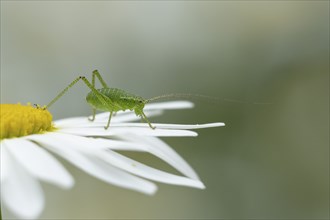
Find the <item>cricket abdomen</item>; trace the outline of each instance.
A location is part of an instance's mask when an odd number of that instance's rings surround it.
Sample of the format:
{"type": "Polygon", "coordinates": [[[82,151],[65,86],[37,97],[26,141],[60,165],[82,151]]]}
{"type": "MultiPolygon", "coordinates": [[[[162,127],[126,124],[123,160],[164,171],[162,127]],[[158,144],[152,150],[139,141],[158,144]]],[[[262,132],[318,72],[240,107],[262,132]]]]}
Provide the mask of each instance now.
{"type": "Polygon", "coordinates": [[[132,94],[120,89],[114,88],[103,88],[101,89],[97,89],[97,90],[101,95],[107,99],[107,105],[104,105],[97,97],[94,93],[93,91],[89,92],[86,98],[87,102],[94,108],[104,111],[110,111],[116,112],[122,110],[122,111],[129,110],[142,110],[144,107],[146,101],[141,97],[132,94]]]}

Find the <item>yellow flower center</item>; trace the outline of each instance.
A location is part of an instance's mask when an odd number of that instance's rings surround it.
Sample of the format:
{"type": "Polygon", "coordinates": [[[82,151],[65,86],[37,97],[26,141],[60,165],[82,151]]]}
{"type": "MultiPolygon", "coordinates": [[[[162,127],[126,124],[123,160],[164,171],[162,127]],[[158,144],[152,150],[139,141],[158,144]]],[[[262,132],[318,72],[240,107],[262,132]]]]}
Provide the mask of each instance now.
{"type": "Polygon", "coordinates": [[[1,125],[0,128],[0,139],[19,137],[34,134],[42,133],[53,130],[54,128],[52,124],[52,115],[48,110],[40,108],[34,108],[29,104],[25,106],[20,104],[0,104],[0,121],[1,125]]]}

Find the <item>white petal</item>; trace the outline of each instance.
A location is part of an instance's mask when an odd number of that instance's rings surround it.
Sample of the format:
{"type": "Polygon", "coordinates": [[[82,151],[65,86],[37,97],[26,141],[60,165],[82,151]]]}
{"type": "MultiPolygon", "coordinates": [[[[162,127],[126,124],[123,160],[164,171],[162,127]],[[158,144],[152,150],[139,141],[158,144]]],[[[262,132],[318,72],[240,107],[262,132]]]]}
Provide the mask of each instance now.
{"type": "MultiPolygon", "coordinates": [[[[150,103],[146,104],[144,110],[148,117],[148,113],[152,115],[152,111],[149,110],[167,110],[182,109],[193,108],[194,106],[194,104],[192,102],[188,101],[172,101],[168,102],[150,103]]],[[[109,113],[107,112],[103,113],[100,113],[96,115],[96,118],[104,117],[105,118],[109,116],[109,113]]],[[[127,112],[120,111],[116,114],[121,115],[119,114],[124,114],[127,112]]]]}
{"type": "Polygon", "coordinates": [[[85,123],[89,122],[88,117],[86,116],[82,116],[78,117],[74,117],[68,118],[57,120],[54,121],[54,123],[55,127],[59,127],[68,125],[73,124],[73,125],[76,124],[85,123]]]}
{"type": "MultiPolygon", "coordinates": [[[[82,125],[86,126],[87,125],[92,125],[96,123],[102,123],[102,126],[105,126],[105,122],[106,124],[109,116],[109,112],[105,112],[103,113],[97,114],[94,121],[91,121],[87,119],[90,118],[85,116],[81,117],[76,117],[65,119],[58,120],[54,121],[54,123],[55,127],[59,128],[64,127],[69,127],[73,126],[76,127],[82,125]]],[[[111,122],[114,123],[120,122],[131,121],[141,120],[141,118],[137,116],[136,116],[134,112],[118,112],[117,115],[112,117],[111,122]]],[[[147,111],[144,113],[148,116],[146,117],[151,117],[161,115],[163,111],[159,110],[155,110],[153,111],[147,111]]]]}
{"type": "MultiPolygon", "coordinates": [[[[189,124],[166,124],[152,123],[152,125],[159,129],[197,129],[208,128],[225,126],[225,124],[221,122],[214,122],[216,123],[197,124],[193,125],[189,124]]],[[[65,126],[62,126],[61,129],[80,128],[96,127],[100,127],[104,128],[106,121],[99,121],[95,122],[91,122],[83,124],[73,124],[65,126]]],[[[150,128],[148,124],[146,123],[111,123],[110,127],[108,128],[119,127],[139,127],[150,128]]]]}
{"type": "Polygon", "coordinates": [[[204,184],[201,181],[168,173],[148,166],[136,161],[108,149],[107,153],[97,152],[98,156],[110,164],[139,176],[152,180],[169,184],[188,186],[203,189],[205,188],[204,184]]]}
{"type": "Polygon", "coordinates": [[[116,150],[131,151],[147,151],[147,148],[145,144],[141,143],[142,144],[126,141],[113,140],[105,138],[94,138],[94,140],[97,146],[101,146],[106,149],[116,150]]]}
{"type": "MultiPolygon", "coordinates": [[[[19,138],[17,139],[13,139],[7,142],[8,149],[11,154],[15,157],[16,161],[20,163],[28,172],[38,178],[56,185],[63,188],[70,188],[74,185],[74,181],[72,177],[62,165],[49,153],[35,144],[30,141],[19,138]]],[[[47,138],[47,134],[43,134],[45,135],[40,135],[40,137],[47,138]]]]}
{"type": "Polygon", "coordinates": [[[6,149],[6,141],[4,140],[0,142],[1,144],[0,143],[1,160],[0,159],[1,166],[0,164],[1,172],[1,184],[2,182],[2,181],[6,180],[10,173],[10,169],[9,171],[10,166],[10,164],[9,166],[10,161],[9,157],[8,152],[6,149]]]}
{"type": "MultiPolygon", "coordinates": [[[[188,178],[171,174],[166,172],[155,169],[133,160],[110,150],[106,151],[102,150],[102,151],[95,149],[93,145],[96,143],[90,138],[86,139],[82,142],[77,139],[73,138],[69,138],[64,135],[62,139],[56,138],[53,140],[47,140],[48,144],[54,145],[56,139],[56,149],[58,144],[62,149],[65,142],[68,145],[63,149],[73,148],[77,151],[83,152],[84,154],[95,155],[114,166],[142,177],[157,181],[170,184],[181,185],[189,186],[199,188],[206,188],[201,181],[188,178]]],[[[42,144],[47,144],[46,142],[42,144]]],[[[71,161],[74,162],[75,160],[71,161]]]]}
{"type": "MultiPolygon", "coordinates": [[[[197,129],[208,128],[225,126],[225,124],[221,122],[215,122],[217,123],[198,124],[193,125],[187,124],[166,124],[152,123],[152,125],[156,127],[158,129],[197,129]]],[[[115,124],[111,124],[110,127],[141,127],[150,128],[148,124],[146,123],[113,123],[115,124]]],[[[104,120],[102,123],[98,123],[90,124],[87,126],[85,127],[104,127],[104,122],[105,124],[104,120]]]]}
{"type": "MultiPolygon", "coordinates": [[[[137,116],[136,115],[133,111],[126,111],[128,112],[119,111],[116,115],[112,117],[111,122],[115,122],[113,123],[119,122],[134,121],[141,120],[141,118],[137,116]]],[[[102,112],[104,113],[100,113],[95,116],[95,121],[102,122],[107,121],[109,116],[109,112],[102,112]]],[[[161,110],[146,110],[144,112],[148,118],[161,115],[164,112],[161,110]]],[[[89,117],[91,117],[90,115],[89,117]]]]}
{"type": "Polygon", "coordinates": [[[163,110],[168,109],[182,109],[193,108],[194,106],[194,104],[192,102],[188,101],[171,101],[167,102],[151,103],[150,103],[145,106],[144,110],[148,110],[161,109],[163,110]]]}
{"type": "Polygon", "coordinates": [[[132,175],[113,166],[106,163],[98,158],[92,157],[93,156],[86,155],[91,162],[96,166],[98,167],[99,171],[103,171],[104,172],[100,172],[102,178],[99,179],[104,179],[105,181],[117,186],[130,189],[144,193],[152,195],[153,194],[157,191],[157,186],[153,183],[149,181],[140,178],[132,175]]]}
{"type": "Polygon", "coordinates": [[[83,128],[63,128],[58,130],[57,132],[87,136],[109,136],[124,135],[128,135],[135,134],[133,135],[152,136],[156,136],[163,137],[168,136],[172,137],[179,136],[197,136],[197,133],[192,131],[185,130],[163,129],[152,129],[148,127],[117,127],[113,126],[113,128],[110,124],[110,126],[107,130],[103,127],[83,128]]]}
{"type": "MultiPolygon", "coordinates": [[[[166,162],[172,166],[183,174],[193,179],[199,179],[198,175],[195,172],[184,159],[169,146],[158,138],[150,137],[144,137],[133,135],[128,136],[130,137],[121,137],[122,139],[131,141],[123,141],[107,139],[99,138],[93,138],[93,149],[97,149],[104,150],[108,149],[117,150],[123,150],[142,151],[150,153],[158,157],[166,162]]],[[[73,138],[82,142],[89,141],[89,138],[77,136],[66,134],[58,134],[54,133],[49,135],[59,138],[65,137],[71,139],[73,138]]]]}
{"type": "Polygon", "coordinates": [[[141,143],[140,145],[136,145],[136,147],[141,146],[143,142],[146,146],[147,146],[145,150],[150,153],[158,157],[166,162],[172,166],[183,174],[193,179],[199,179],[198,175],[184,159],[168,145],[164,142],[158,138],[152,137],[131,136],[129,137],[124,137],[124,140],[131,140],[132,142],[136,142],[141,143]]]}
{"type": "MultiPolygon", "coordinates": [[[[112,122],[112,119],[111,118],[111,122],[117,123],[120,122],[134,121],[138,121],[142,119],[134,114],[136,113],[131,113],[129,114],[119,114],[114,117],[112,122]]],[[[144,112],[148,118],[150,118],[156,116],[162,115],[163,111],[159,110],[155,110],[153,111],[146,111],[144,112]]],[[[109,113],[107,113],[107,115],[106,119],[108,119],[109,115],[109,113]]],[[[103,121],[104,123],[104,120],[103,121]]]]}
{"type": "Polygon", "coordinates": [[[44,205],[44,196],[39,182],[25,171],[23,167],[20,164],[16,163],[15,159],[8,154],[9,156],[10,164],[9,162],[10,175],[5,181],[1,182],[1,200],[4,205],[8,207],[8,209],[14,213],[19,217],[25,219],[34,219],[38,217],[41,213],[43,209],[44,205]]]}
{"type": "MultiPolygon", "coordinates": [[[[150,182],[134,176],[124,172],[114,167],[104,163],[98,162],[93,158],[91,156],[87,156],[76,150],[73,150],[71,145],[76,143],[78,149],[84,146],[85,144],[84,142],[71,136],[57,134],[55,135],[51,135],[46,139],[42,138],[36,135],[29,137],[32,139],[40,143],[47,148],[57,154],[64,158],[73,164],[87,173],[99,179],[111,184],[148,194],[153,194],[157,189],[156,185],[150,182]]],[[[94,148],[93,151],[99,151],[92,143],[89,147],[94,148]]]]}
{"type": "MultiPolygon", "coordinates": [[[[112,139],[108,139],[104,137],[96,138],[92,138],[92,139],[94,144],[93,143],[93,147],[94,149],[105,150],[109,149],[118,150],[128,150],[141,151],[145,151],[146,147],[143,143],[139,144],[140,143],[133,143],[129,141],[117,140],[112,139]]],[[[68,139],[73,138],[77,140],[82,142],[87,141],[91,138],[82,136],[80,136],[58,132],[55,132],[57,131],[47,134],[47,138],[51,136],[55,138],[57,138],[62,139],[63,137],[70,138],[68,139]]],[[[39,135],[31,135],[26,137],[27,140],[39,140],[40,138],[41,137],[34,138],[37,136],[41,136],[39,135]]]]}
{"type": "MultiPolygon", "coordinates": [[[[216,127],[225,126],[225,124],[221,122],[215,122],[217,123],[198,124],[193,125],[185,124],[163,124],[153,123],[151,124],[157,128],[155,129],[198,129],[216,127]]],[[[114,124],[113,127],[149,127],[148,124],[144,123],[122,123],[118,124],[114,124]]]]}

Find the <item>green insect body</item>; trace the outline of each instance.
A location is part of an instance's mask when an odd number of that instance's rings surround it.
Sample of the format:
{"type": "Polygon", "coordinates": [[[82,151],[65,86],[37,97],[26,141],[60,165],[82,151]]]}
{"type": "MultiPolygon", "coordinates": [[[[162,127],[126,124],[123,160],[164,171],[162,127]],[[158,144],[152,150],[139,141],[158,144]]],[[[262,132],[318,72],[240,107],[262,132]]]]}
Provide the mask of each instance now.
{"type": "Polygon", "coordinates": [[[107,100],[108,98],[112,102],[108,102],[110,106],[104,106],[99,100],[93,91],[89,92],[86,97],[86,100],[93,108],[104,111],[111,111],[111,110],[115,112],[122,110],[123,111],[128,110],[135,111],[135,113],[140,112],[142,111],[146,102],[146,100],[141,97],[132,94],[120,89],[114,88],[104,88],[96,90],[107,100]]]}
{"type": "Polygon", "coordinates": [[[134,111],[136,115],[140,117],[147,122],[150,128],[155,129],[155,128],[150,122],[143,111],[145,104],[154,99],[143,99],[142,97],[134,95],[125,91],[121,89],[113,88],[109,88],[102,78],[97,70],[94,70],[92,77],[92,84],[83,76],[78,77],[71,83],[50,102],[44,109],[49,108],[53,104],[69,90],[73,86],[79,81],[81,80],[92,90],[86,95],[86,100],[91,106],[93,110],[93,116],[89,120],[93,121],[95,118],[96,110],[106,111],[109,112],[109,117],[107,125],[106,124],[105,129],[109,128],[110,123],[113,113],[120,111],[125,111],[127,110],[134,111]],[[95,76],[98,78],[103,87],[104,88],[98,89],[95,88],[95,76]]]}
{"type": "MultiPolygon", "coordinates": [[[[121,89],[115,88],[109,88],[97,70],[94,70],[92,76],[92,84],[83,76],[78,77],[73,81],[52,100],[49,104],[42,108],[46,109],[50,107],[53,104],[69,90],[73,86],[79,81],[81,80],[89,87],[91,91],[86,95],[86,100],[91,106],[93,110],[93,114],[91,119],[88,120],[94,121],[96,112],[96,110],[106,111],[109,112],[109,116],[107,124],[104,129],[109,129],[110,122],[113,114],[119,111],[125,111],[127,110],[134,111],[136,115],[141,117],[145,121],[147,122],[150,128],[155,129],[146,116],[143,110],[146,104],[152,101],[160,99],[169,98],[194,98],[205,99],[217,102],[222,101],[234,103],[249,104],[272,104],[270,103],[252,103],[246,102],[230,99],[220,99],[216,97],[212,97],[203,95],[187,94],[178,93],[172,94],[167,94],[159,96],[154,97],[149,99],[145,99],[141,97],[127,92],[121,89]],[[102,89],[95,89],[95,78],[96,76],[102,85],[102,89]]],[[[39,105],[36,104],[37,108],[41,108],[39,105]]]]}

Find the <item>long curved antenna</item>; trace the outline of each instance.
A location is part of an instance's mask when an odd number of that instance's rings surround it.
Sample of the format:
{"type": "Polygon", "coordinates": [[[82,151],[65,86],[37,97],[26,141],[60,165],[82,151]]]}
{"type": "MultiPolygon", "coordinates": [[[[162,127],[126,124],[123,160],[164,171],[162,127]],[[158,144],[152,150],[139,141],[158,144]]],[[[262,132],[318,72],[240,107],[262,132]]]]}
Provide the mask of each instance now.
{"type": "Polygon", "coordinates": [[[271,104],[273,103],[255,102],[249,102],[232,99],[228,99],[215,97],[205,95],[195,94],[177,93],[174,93],[170,94],[166,94],[154,97],[151,98],[146,100],[146,103],[161,99],[178,98],[184,98],[191,99],[195,98],[205,100],[210,100],[216,102],[222,102],[220,101],[226,102],[242,104],[271,104]]]}

